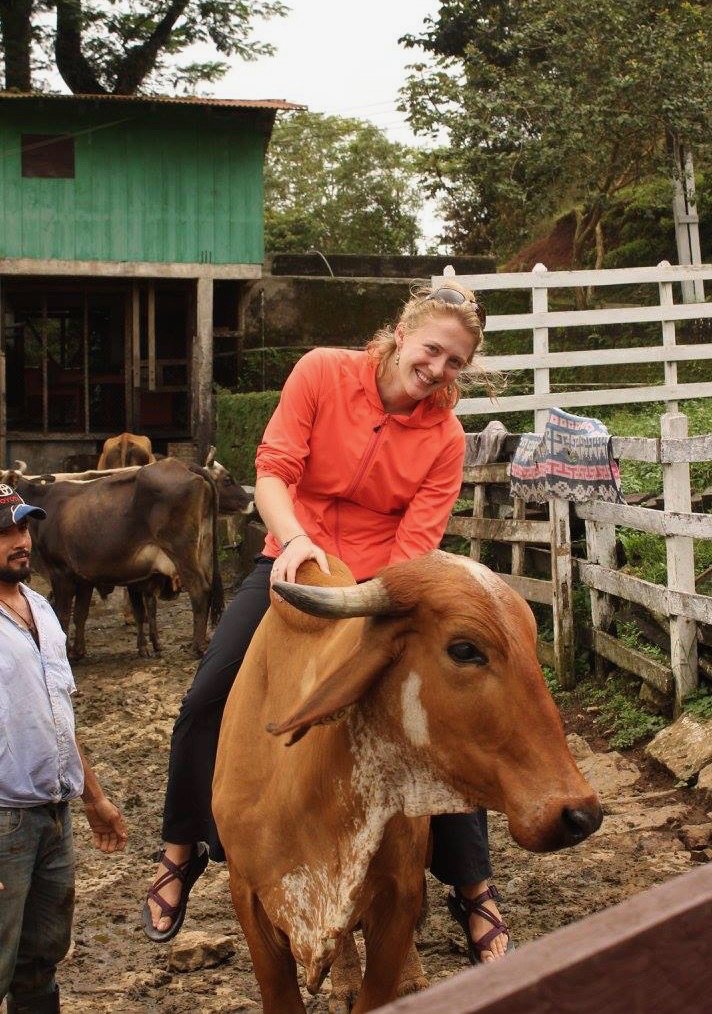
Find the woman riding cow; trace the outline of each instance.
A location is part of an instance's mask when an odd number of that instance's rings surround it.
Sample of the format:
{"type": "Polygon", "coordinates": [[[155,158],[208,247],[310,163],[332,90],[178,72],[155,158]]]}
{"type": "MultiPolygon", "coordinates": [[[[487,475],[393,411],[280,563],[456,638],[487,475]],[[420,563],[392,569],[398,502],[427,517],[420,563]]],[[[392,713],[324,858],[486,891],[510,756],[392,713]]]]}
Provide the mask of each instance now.
{"type": "MultiPolygon", "coordinates": [[[[482,346],[483,309],[473,293],[450,278],[433,290],[421,289],[407,302],[395,327],[383,327],[362,351],[315,348],[294,366],[257,453],[255,502],[270,534],[253,572],[245,579],[222,619],[184,699],[173,731],[163,825],[164,850],[143,910],[143,928],[151,940],[163,942],[172,938],[182,926],[190,889],[207,865],[208,851],[220,855],[211,814],[211,786],[220,724],[225,702],[253,634],[268,607],[270,583],[276,580],[294,582],[300,564],[312,559],[327,573],[326,551],[344,560],[358,581],[370,578],[389,563],[418,557],[438,547],[461,485],[465,443],[462,428],[453,411],[464,381],[488,382],[476,355],[482,346]]],[[[505,955],[509,935],[496,907],[488,849],[485,813],[433,817],[434,847],[431,870],[438,879],[455,887],[447,903],[467,935],[470,961],[492,961],[505,955]]]]}

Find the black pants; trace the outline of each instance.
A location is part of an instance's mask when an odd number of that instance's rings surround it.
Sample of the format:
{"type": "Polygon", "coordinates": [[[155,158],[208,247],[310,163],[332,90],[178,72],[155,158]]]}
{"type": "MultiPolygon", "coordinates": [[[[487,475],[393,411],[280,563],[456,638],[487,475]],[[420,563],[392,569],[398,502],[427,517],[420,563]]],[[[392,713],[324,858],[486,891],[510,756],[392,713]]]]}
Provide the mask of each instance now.
{"type": "MultiPolygon", "coordinates": [[[[220,724],[228,695],[253,635],[269,605],[269,578],[273,560],[260,555],[254,569],[243,582],[224,614],[201,661],[192,685],[183,699],[172,735],[162,835],[165,841],[179,845],[208,840],[213,858],[224,858],[211,814],[211,790],[220,724]]],[[[463,885],[477,882],[491,876],[487,836],[486,811],[433,817],[434,843],[432,873],[444,883],[463,885]]]]}

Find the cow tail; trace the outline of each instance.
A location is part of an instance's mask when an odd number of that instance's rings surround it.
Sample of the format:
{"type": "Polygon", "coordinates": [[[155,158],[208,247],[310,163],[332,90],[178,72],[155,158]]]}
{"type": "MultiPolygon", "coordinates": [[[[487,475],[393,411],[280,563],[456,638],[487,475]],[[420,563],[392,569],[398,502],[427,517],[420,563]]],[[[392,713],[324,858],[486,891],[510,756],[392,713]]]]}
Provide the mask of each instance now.
{"type": "Polygon", "coordinates": [[[225,604],[224,592],[219,565],[218,524],[218,492],[216,484],[212,477],[206,470],[201,469],[210,486],[212,497],[212,556],[213,570],[210,600],[210,622],[214,626],[218,623],[223,612],[225,604]]]}

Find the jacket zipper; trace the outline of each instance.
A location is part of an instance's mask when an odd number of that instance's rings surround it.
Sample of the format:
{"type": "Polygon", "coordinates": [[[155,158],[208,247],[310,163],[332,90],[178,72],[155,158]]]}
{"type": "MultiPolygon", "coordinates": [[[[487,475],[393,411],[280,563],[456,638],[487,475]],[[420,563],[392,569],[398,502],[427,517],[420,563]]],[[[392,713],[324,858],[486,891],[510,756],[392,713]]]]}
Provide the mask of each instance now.
{"type": "Polygon", "coordinates": [[[384,414],[381,420],[377,425],[373,427],[373,433],[362,458],[358,469],[348,489],[346,490],[341,499],[348,499],[356,489],[373,457],[389,419],[388,414],[384,414]]]}
{"type": "Polygon", "coordinates": [[[367,467],[374,455],[384,429],[389,419],[385,413],[380,422],[374,426],[372,435],[351,484],[341,497],[335,500],[335,509],[336,513],[334,530],[335,540],[339,556],[342,555],[340,540],[340,502],[351,496],[355,490],[363,476],[367,467]]]}

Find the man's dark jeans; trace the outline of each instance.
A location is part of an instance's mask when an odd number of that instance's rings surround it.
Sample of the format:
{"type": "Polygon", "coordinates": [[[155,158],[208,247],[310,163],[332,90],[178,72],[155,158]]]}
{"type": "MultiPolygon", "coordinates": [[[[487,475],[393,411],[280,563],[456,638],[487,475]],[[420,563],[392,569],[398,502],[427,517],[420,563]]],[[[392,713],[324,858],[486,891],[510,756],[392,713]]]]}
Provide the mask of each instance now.
{"type": "Polygon", "coordinates": [[[0,892],[0,1001],[8,992],[17,1002],[32,1005],[35,1000],[41,1005],[54,992],[56,966],[69,950],[74,904],[75,877],[71,819],[68,803],[57,804],[49,804],[28,808],[0,808],[0,882],[5,887],[0,892]]]}

